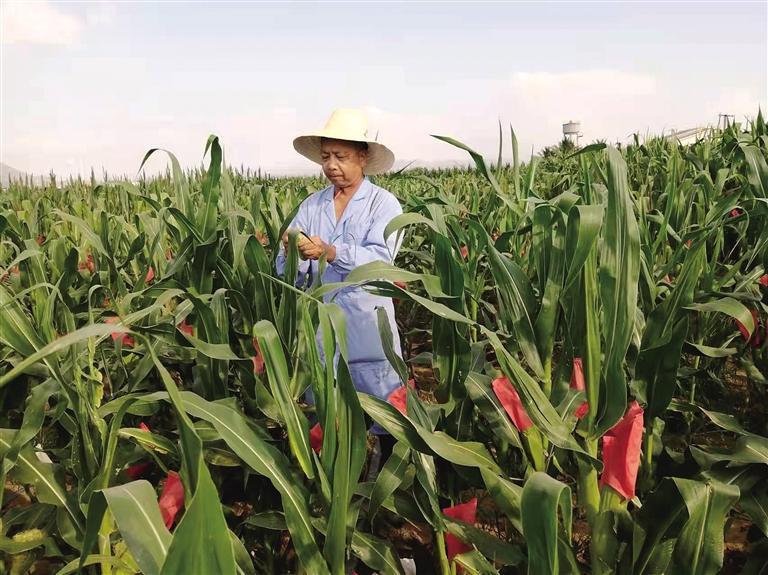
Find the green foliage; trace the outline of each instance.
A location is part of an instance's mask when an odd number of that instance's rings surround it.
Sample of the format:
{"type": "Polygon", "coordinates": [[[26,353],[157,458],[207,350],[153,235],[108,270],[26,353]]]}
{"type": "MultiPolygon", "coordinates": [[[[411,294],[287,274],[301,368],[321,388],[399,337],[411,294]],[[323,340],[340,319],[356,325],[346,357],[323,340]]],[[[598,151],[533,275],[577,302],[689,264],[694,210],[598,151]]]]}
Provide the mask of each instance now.
{"type": "MultiPolygon", "coordinates": [[[[469,153],[473,169],[409,170],[375,179],[399,197],[405,212],[386,227],[403,242],[396,265],[374,262],[354,270],[341,285],[297,287],[277,275],[273,266],[279,242],[301,200],[325,184],[318,178],[275,179],[227,168],[218,138],[207,139],[207,169],[185,172],[170,152],[168,173],[139,181],[14,183],[0,195],[0,470],[5,490],[0,520],[0,544],[10,572],[25,572],[43,558],[65,573],[347,573],[357,560],[382,573],[401,573],[401,541],[386,542],[385,533],[408,524],[429,535],[433,570],[481,573],[718,573],[724,561],[723,526],[738,513],[753,524],[749,542],[758,557],[768,536],[768,431],[764,419],[722,405],[736,377],[753,403],[764,406],[768,356],[766,325],[768,282],[768,130],[761,114],[747,126],[732,125],[689,146],[655,137],[617,149],[598,143],[578,150],[562,145],[522,163],[512,130],[513,165],[493,164],[453,137],[438,138],[469,153]],[[396,299],[405,362],[396,355],[387,322],[379,321],[385,349],[403,380],[415,379],[417,389],[404,391],[405,409],[355,391],[346,360],[346,317],[327,296],[335,289],[355,285],[396,299]],[[602,437],[619,421],[633,398],[644,407],[644,428],[635,499],[628,501],[598,479],[609,463],[602,458],[602,437]],[[186,506],[171,531],[163,524],[157,503],[158,485],[168,471],[181,473],[186,506]],[[378,476],[367,476],[366,428],[375,421],[398,441],[378,476]],[[518,430],[493,389],[492,380],[504,376],[514,388],[533,426],[518,430]],[[447,518],[441,510],[471,494],[486,495],[478,521],[484,528],[447,518]],[[584,510],[590,558],[575,553],[574,520],[584,510]],[[576,357],[582,359],[584,390],[569,389],[576,357]],[[463,540],[470,548],[449,559],[445,537],[463,540]],[[316,421],[324,430],[320,454],[311,449],[310,430],[316,421]],[[337,365],[324,364],[315,342],[318,333],[325,357],[340,356],[337,365]],[[302,393],[311,388],[316,402],[307,406],[302,393]],[[574,413],[585,399],[589,404],[581,420],[574,413]]],[[[286,278],[295,278],[298,254],[290,241],[286,278]]],[[[757,558],[746,566],[758,573],[757,558]]]]}

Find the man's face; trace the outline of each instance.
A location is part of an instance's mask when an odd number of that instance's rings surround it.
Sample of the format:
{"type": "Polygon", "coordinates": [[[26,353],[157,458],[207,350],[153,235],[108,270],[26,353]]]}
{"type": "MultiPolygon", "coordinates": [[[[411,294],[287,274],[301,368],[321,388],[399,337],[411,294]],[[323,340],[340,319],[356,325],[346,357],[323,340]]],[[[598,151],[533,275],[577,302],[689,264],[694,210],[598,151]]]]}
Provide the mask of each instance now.
{"type": "Polygon", "coordinates": [[[329,139],[322,142],[321,147],[322,168],[325,175],[331,182],[335,186],[343,188],[354,184],[363,178],[363,171],[367,161],[367,152],[359,149],[355,144],[346,141],[329,139]]]}

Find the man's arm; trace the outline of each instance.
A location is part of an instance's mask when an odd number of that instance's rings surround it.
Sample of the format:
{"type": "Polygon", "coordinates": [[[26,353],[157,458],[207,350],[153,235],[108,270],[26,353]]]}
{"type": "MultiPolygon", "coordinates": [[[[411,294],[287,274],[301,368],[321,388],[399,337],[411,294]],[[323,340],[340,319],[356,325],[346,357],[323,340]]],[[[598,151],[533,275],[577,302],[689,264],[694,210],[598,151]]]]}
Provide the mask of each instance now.
{"type": "Polygon", "coordinates": [[[400,246],[397,240],[397,234],[392,234],[386,241],[384,237],[384,230],[391,220],[398,215],[402,214],[402,209],[396,198],[390,194],[386,194],[382,202],[372,213],[372,225],[362,242],[346,241],[342,238],[333,243],[328,249],[328,264],[341,273],[348,273],[356,267],[375,261],[382,261],[393,263],[400,246]]]}

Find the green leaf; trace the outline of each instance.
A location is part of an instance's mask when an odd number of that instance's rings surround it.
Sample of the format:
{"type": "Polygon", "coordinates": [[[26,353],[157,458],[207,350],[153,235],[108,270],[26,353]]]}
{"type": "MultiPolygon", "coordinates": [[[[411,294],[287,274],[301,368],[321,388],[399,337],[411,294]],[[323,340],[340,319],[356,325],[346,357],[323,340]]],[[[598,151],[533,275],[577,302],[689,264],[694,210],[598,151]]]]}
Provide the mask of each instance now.
{"type": "Polygon", "coordinates": [[[375,397],[359,392],[360,403],[363,409],[378,423],[396,438],[415,450],[426,455],[438,455],[446,460],[459,465],[482,468],[488,468],[496,471],[500,471],[499,467],[483,444],[476,442],[463,442],[455,440],[449,435],[440,431],[432,431],[416,423],[413,419],[404,417],[395,407],[375,397]]]}
{"type": "MultiPolygon", "coordinates": [[[[412,282],[420,282],[429,296],[433,298],[445,298],[449,300],[453,297],[451,293],[444,292],[441,283],[441,278],[437,275],[417,273],[400,268],[387,262],[379,261],[374,261],[362,265],[352,270],[346,277],[346,282],[327,284],[316,290],[312,290],[312,294],[318,298],[327,293],[338,289],[342,287],[359,285],[377,280],[412,282]]],[[[388,286],[397,293],[403,292],[395,286],[388,286]]]]}
{"type": "Polygon", "coordinates": [[[515,529],[522,533],[523,527],[521,509],[521,501],[523,488],[500,476],[488,470],[481,469],[483,480],[489,493],[503,513],[508,517],[515,529]]]}
{"type": "Polygon", "coordinates": [[[590,455],[580,446],[571,433],[571,428],[565,423],[538,384],[503,346],[496,333],[481,327],[483,332],[489,340],[495,352],[503,373],[507,376],[520,396],[524,409],[538,430],[550,441],[559,447],[573,451],[597,468],[602,470],[602,465],[600,461],[590,455]]]}
{"type": "Polygon", "coordinates": [[[633,527],[632,573],[636,575],[662,575],[666,573],[680,532],[687,519],[686,507],[672,479],[665,478],[654,491],[647,495],[644,500],[633,527]]]}
{"type": "Polygon", "coordinates": [[[263,274],[271,274],[271,263],[265,250],[255,236],[250,236],[246,242],[243,254],[248,268],[254,279],[255,287],[251,292],[256,317],[267,320],[274,323],[276,314],[274,303],[275,299],[272,288],[272,284],[263,274]]]}
{"type": "Polygon", "coordinates": [[[689,517],[680,534],[674,553],[674,559],[670,575],[709,575],[719,572],[723,563],[724,541],[723,532],[726,517],[740,496],[738,487],[710,481],[705,483],[677,478],[673,478],[674,483],[685,502],[689,517]]]}
{"type": "MultiPolygon", "coordinates": [[[[151,484],[143,479],[122,485],[111,487],[94,493],[90,505],[96,509],[89,509],[88,522],[89,531],[98,531],[105,511],[108,506],[117,527],[131,554],[145,575],[155,575],[159,574],[168,553],[172,538],[162,519],[155,491],[151,484]]],[[[84,547],[84,560],[88,550],[84,547]]]]}
{"type": "Polygon", "coordinates": [[[209,167],[202,182],[202,195],[203,203],[198,207],[197,222],[197,228],[202,238],[207,241],[215,229],[218,217],[218,205],[220,190],[219,183],[221,175],[222,165],[222,151],[219,142],[218,137],[211,135],[208,139],[206,146],[206,152],[210,149],[211,153],[209,167]]]}
{"type": "Polygon", "coordinates": [[[465,571],[463,572],[477,575],[498,575],[498,572],[492,564],[477,550],[473,550],[468,552],[460,554],[454,557],[454,561],[465,571]]]}
{"type": "Polygon", "coordinates": [[[406,212],[397,216],[390,221],[385,228],[383,235],[386,241],[393,233],[413,224],[425,224],[433,230],[439,233],[439,231],[433,220],[415,212],[406,212]]]}
{"type": "Polygon", "coordinates": [[[233,409],[217,403],[209,402],[190,392],[183,392],[184,408],[193,416],[212,423],[227,445],[248,465],[257,472],[267,477],[281,494],[286,521],[299,557],[305,568],[319,574],[330,573],[321,555],[314,539],[307,493],[301,484],[296,482],[286,458],[282,453],[267,443],[252,430],[243,415],[233,409]]]}
{"type": "Polygon", "coordinates": [[[703,356],[714,358],[722,358],[732,356],[738,352],[738,348],[728,347],[714,347],[701,344],[697,344],[692,342],[686,342],[686,344],[692,347],[696,350],[703,356]]]}
{"type": "Polygon", "coordinates": [[[229,344],[225,343],[209,343],[179,330],[176,330],[201,354],[206,357],[219,360],[249,360],[249,358],[242,358],[233,352],[229,344]]]}
{"type": "Polygon", "coordinates": [[[105,336],[111,333],[127,333],[130,331],[125,327],[117,325],[96,324],[86,326],[63,336],[36,350],[19,362],[10,370],[0,377],[0,389],[12,381],[29,367],[41,361],[48,363],[48,358],[56,353],[91,337],[100,336],[105,336]]]}
{"type": "Polygon", "coordinates": [[[432,137],[452,145],[469,153],[473,160],[477,169],[480,173],[491,185],[496,193],[501,193],[501,190],[497,181],[491,170],[488,168],[482,155],[472,149],[466,145],[450,137],[444,136],[432,135],[432,137]]]}
{"type": "Polygon", "coordinates": [[[603,305],[604,339],[604,361],[598,410],[593,437],[599,437],[621,419],[626,409],[627,388],[624,369],[624,361],[634,328],[640,266],[640,237],[627,178],[626,162],[615,148],[608,147],[607,152],[607,204],[604,222],[604,236],[601,244],[599,276],[600,282],[600,296],[603,305]]]}
{"type": "Polygon", "coordinates": [[[524,556],[519,547],[515,545],[508,543],[480,529],[461,521],[455,520],[449,517],[444,517],[443,520],[446,526],[447,531],[467,543],[474,546],[486,557],[495,562],[505,565],[518,565],[523,562],[524,556]]]}
{"type": "Polygon", "coordinates": [[[528,575],[559,575],[560,555],[558,551],[558,538],[563,531],[567,541],[571,541],[571,492],[569,487],[542,472],[535,472],[526,482],[522,493],[521,504],[523,532],[528,548],[528,575]],[[558,509],[562,515],[562,528],[558,516],[558,509]]]}
{"type": "Polygon", "coordinates": [[[475,372],[470,372],[465,383],[469,396],[498,438],[508,442],[518,448],[522,449],[519,433],[506,413],[491,388],[490,378],[475,372]]]}
{"type": "Polygon", "coordinates": [[[754,332],[755,327],[752,315],[748,308],[738,301],[729,297],[719,299],[707,302],[687,305],[687,309],[690,309],[702,312],[713,312],[722,313],[729,316],[743,324],[750,335],[754,332]]]}
{"type": "MultiPolygon", "coordinates": [[[[82,567],[87,567],[97,565],[108,565],[119,570],[124,570],[128,573],[131,573],[131,566],[121,559],[115,556],[97,555],[88,555],[81,566],[79,559],[75,559],[66,564],[63,568],[56,572],[56,575],[70,575],[82,572],[82,567]]],[[[151,575],[151,572],[145,572],[145,575],[151,575]]]]}
{"type": "MultiPolygon", "coordinates": [[[[468,342],[466,325],[435,316],[433,319],[432,330],[433,363],[439,383],[436,393],[439,400],[445,401],[462,399],[466,394],[464,383],[470,364],[470,347],[468,342]]],[[[456,261],[450,243],[446,237],[440,234],[433,234],[435,250],[435,267],[441,271],[441,286],[444,291],[455,299],[446,299],[441,302],[455,311],[461,313],[464,307],[461,297],[464,291],[464,282],[462,269],[456,261]]]]}
{"type": "Polygon", "coordinates": [[[370,496],[370,501],[368,509],[368,517],[372,523],[383,501],[393,494],[400,486],[404,478],[405,471],[408,466],[410,458],[410,450],[407,445],[397,441],[392,451],[391,455],[379,473],[370,496]]]}
{"type": "Polygon", "coordinates": [[[22,425],[13,438],[13,443],[9,450],[1,449],[3,456],[3,474],[12,467],[20,450],[33,440],[42,427],[45,419],[45,408],[50,398],[61,389],[55,380],[47,380],[41,384],[34,386],[27,399],[22,425]]]}
{"type": "MultiPolygon", "coordinates": [[[[402,491],[397,491],[382,502],[382,507],[403,518],[412,524],[416,526],[424,522],[425,518],[416,502],[412,496],[402,491]]],[[[356,490],[356,495],[364,497],[369,497],[374,485],[373,483],[359,483],[356,490]]]]}
{"type": "MultiPolygon", "coordinates": [[[[10,475],[20,483],[34,485],[37,498],[40,502],[51,504],[66,510],[76,527],[81,531],[83,530],[82,515],[77,508],[68,498],[64,488],[56,477],[56,467],[51,463],[41,461],[30,445],[20,450],[17,455],[16,464],[10,475]]],[[[17,430],[9,429],[0,429],[0,457],[4,457],[13,444],[17,430]]]]}
{"type": "Polygon", "coordinates": [[[604,142],[596,142],[596,143],[590,144],[565,157],[568,159],[582,155],[587,154],[605,149],[607,146],[604,142]]]}
{"type": "Polygon", "coordinates": [[[323,304],[319,310],[321,314],[327,313],[333,326],[341,354],[336,367],[336,392],[333,397],[337,426],[337,446],[332,478],[332,496],[327,528],[328,533],[323,550],[333,573],[343,574],[345,569],[346,550],[348,546],[347,525],[351,507],[352,497],[365,461],[366,453],[366,428],[363,414],[347,363],[346,345],[347,335],[345,326],[346,314],[337,304],[323,304]]]}
{"type": "Polygon", "coordinates": [[[134,440],[148,450],[156,450],[162,453],[169,453],[178,456],[178,451],[175,444],[170,440],[160,434],[154,433],[138,428],[131,428],[123,427],[117,432],[120,437],[134,440]]]}
{"type": "Polygon", "coordinates": [[[138,170],[139,173],[146,162],[153,153],[157,151],[163,151],[168,155],[171,162],[173,181],[175,196],[179,203],[182,212],[185,217],[190,219],[193,217],[192,210],[193,206],[190,197],[189,190],[189,186],[182,168],[176,156],[167,150],[159,148],[152,148],[145,155],[138,170]]]}
{"type": "Polygon", "coordinates": [[[664,412],[672,399],[677,386],[677,371],[681,360],[683,343],[688,332],[688,319],[684,316],[674,327],[672,332],[668,336],[667,341],[651,338],[647,345],[651,346],[646,349],[642,349],[636,361],[636,382],[640,391],[640,396],[645,398],[647,405],[644,416],[647,427],[658,416],[664,412]]]}
{"type": "Polygon", "coordinates": [[[755,526],[761,530],[764,536],[768,537],[768,484],[764,480],[747,494],[741,496],[740,505],[749,516],[755,526]]]}
{"type": "Polygon", "coordinates": [[[520,267],[489,244],[488,249],[489,260],[502,306],[500,308],[501,317],[506,319],[514,330],[516,337],[516,342],[522,351],[527,363],[537,376],[543,377],[544,369],[538,350],[536,338],[534,332],[535,300],[530,282],[528,278],[520,267]]]}
{"type": "Polygon", "coordinates": [[[284,513],[277,511],[266,511],[262,512],[249,514],[245,521],[245,524],[256,527],[273,530],[280,531],[288,529],[284,513]]]}
{"type": "Polygon", "coordinates": [[[176,529],[160,573],[164,575],[173,575],[181,573],[232,573],[236,571],[233,547],[228,528],[221,509],[218,492],[203,458],[200,458],[197,476],[197,484],[190,502],[185,503],[186,509],[176,529]]]}
{"type": "Polygon", "coordinates": [[[288,436],[292,451],[306,477],[310,479],[314,477],[314,472],[309,441],[309,425],[307,419],[300,411],[290,392],[290,377],[283,349],[277,332],[272,324],[263,319],[254,326],[253,333],[256,338],[265,361],[265,365],[272,394],[276,401],[286,425],[288,436]]]}
{"type": "Polygon", "coordinates": [[[568,269],[563,291],[568,291],[578,280],[590,253],[597,242],[602,225],[603,213],[603,207],[594,205],[577,205],[572,207],[568,214],[566,250],[566,258],[568,269]]]}
{"type": "Polygon", "coordinates": [[[740,148],[744,156],[746,162],[749,183],[753,186],[754,192],[757,197],[764,198],[768,197],[768,164],[766,161],[764,153],[760,148],[754,145],[741,145],[740,148]]]}
{"type": "Polygon", "coordinates": [[[351,547],[355,555],[361,559],[370,568],[383,575],[403,575],[402,565],[398,556],[390,543],[385,540],[363,532],[355,531],[352,536],[351,547]]]}
{"type": "Polygon", "coordinates": [[[256,571],[251,556],[243,543],[234,532],[230,530],[229,533],[230,538],[233,547],[235,560],[237,565],[237,569],[238,575],[256,575],[256,571]]]}

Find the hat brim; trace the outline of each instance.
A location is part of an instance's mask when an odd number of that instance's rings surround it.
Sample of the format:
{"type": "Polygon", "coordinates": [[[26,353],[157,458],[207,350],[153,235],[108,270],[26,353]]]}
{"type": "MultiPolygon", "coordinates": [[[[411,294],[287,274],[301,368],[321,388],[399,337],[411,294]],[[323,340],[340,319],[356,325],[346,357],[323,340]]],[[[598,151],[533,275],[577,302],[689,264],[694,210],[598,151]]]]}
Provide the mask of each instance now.
{"type": "Polygon", "coordinates": [[[363,142],[368,144],[368,157],[364,172],[367,175],[375,175],[384,173],[391,169],[394,164],[395,157],[392,151],[382,144],[377,142],[365,139],[360,140],[328,134],[310,134],[295,138],[293,142],[294,149],[300,154],[312,161],[318,164],[322,164],[321,142],[323,138],[357,142],[363,142]]]}

